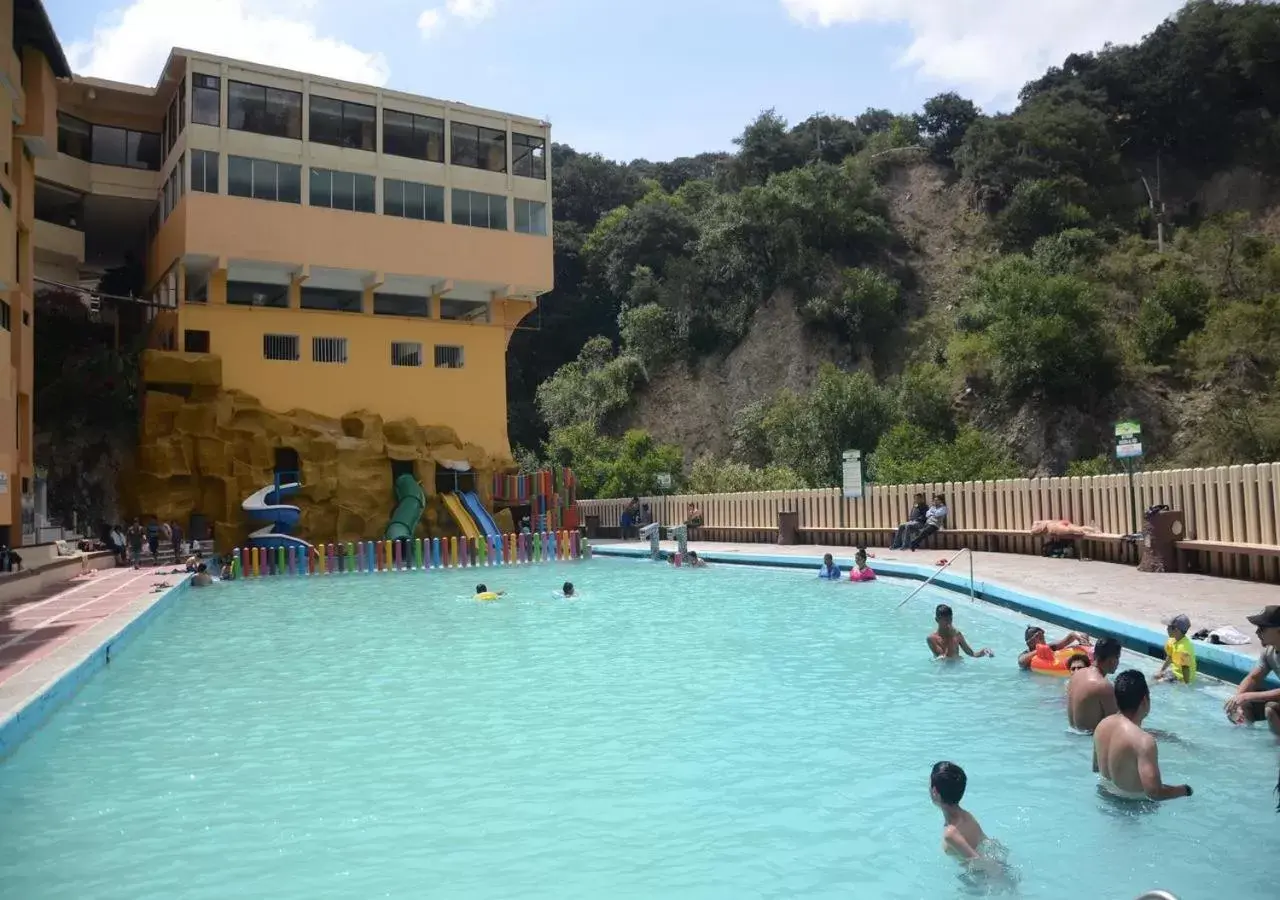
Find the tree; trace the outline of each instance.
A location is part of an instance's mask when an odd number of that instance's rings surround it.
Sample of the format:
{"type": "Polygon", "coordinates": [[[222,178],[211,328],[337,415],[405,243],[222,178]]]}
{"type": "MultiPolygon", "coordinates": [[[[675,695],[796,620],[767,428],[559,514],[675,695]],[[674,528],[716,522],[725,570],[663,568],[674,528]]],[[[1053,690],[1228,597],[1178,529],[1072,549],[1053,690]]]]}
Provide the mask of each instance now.
{"type": "Polygon", "coordinates": [[[677,489],[682,485],[682,456],[679,448],[658,443],[644,430],[632,430],[617,438],[601,435],[586,422],[552,430],[545,449],[547,459],[555,465],[572,467],[578,482],[579,496],[584,499],[626,497],[649,493],[656,489],[658,474],[670,474],[677,489]]]}
{"type": "Polygon", "coordinates": [[[917,118],[918,130],[928,139],[933,159],[946,164],[952,164],[952,156],[961,145],[968,128],[981,116],[978,108],[970,101],[953,92],[947,92],[936,96],[925,102],[922,112],[917,118]]]}
{"type": "Polygon", "coordinates": [[[869,470],[872,480],[881,484],[916,484],[936,482],[958,482],[1014,478],[1021,474],[1006,448],[990,435],[972,428],[963,428],[953,440],[938,440],[917,426],[901,423],[888,432],[880,441],[871,457],[869,470]]]}
{"type": "Polygon", "coordinates": [[[616,355],[611,340],[598,335],[584,345],[577,359],[563,366],[536,389],[536,403],[544,421],[552,430],[580,423],[598,429],[609,414],[624,407],[630,400],[633,388],[643,377],[643,367],[639,359],[628,354],[616,355]]]}

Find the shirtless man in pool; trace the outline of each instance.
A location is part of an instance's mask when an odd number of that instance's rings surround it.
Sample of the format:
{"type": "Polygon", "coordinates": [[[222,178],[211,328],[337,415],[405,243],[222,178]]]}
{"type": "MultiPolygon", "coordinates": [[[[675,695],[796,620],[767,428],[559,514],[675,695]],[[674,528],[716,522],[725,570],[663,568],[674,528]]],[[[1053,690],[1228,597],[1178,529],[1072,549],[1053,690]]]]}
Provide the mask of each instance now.
{"type": "Polygon", "coordinates": [[[955,629],[953,625],[953,611],[947,604],[939,604],[935,610],[935,621],[938,629],[927,637],[927,643],[935,658],[957,659],[962,649],[969,657],[993,657],[992,651],[985,648],[975,652],[968,644],[962,632],[955,629]]]}
{"type": "Polygon", "coordinates": [[[1120,660],[1121,646],[1116,639],[1107,637],[1098,641],[1094,653],[1094,663],[1074,672],[1068,681],[1068,722],[1071,727],[1080,731],[1093,732],[1102,720],[1118,711],[1114,687],[1106,677],[1116,672],[1120,660]]]}
{"type": "Polygon", "coordinates": [[[1094,731],[1093,770],[1101,776],[1103,790],[1122,799],[1147,799],[1159,801],[1192,796],[1192,788],[1188,785],[1167,785],[1162,781],[1155,738],[1141,728],[1141,723],[1150,711],[1150,696],[1145,676],[1137,670],[1127,670],[1116,678],[1115,693],[1118,712],[1105,718],[1094,731]]]}

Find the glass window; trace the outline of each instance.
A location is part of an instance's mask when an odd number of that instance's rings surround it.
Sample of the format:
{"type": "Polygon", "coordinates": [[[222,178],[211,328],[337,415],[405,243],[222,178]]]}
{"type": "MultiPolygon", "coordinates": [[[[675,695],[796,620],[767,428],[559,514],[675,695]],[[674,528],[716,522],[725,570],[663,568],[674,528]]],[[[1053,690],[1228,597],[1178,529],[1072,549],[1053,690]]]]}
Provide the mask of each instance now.
{"type": "Polygon", "coordinates": [[[541,202],[515,199],[514,203],[515,223],[515,231],[521,233],[546,236],[547,232],[546,204],[541,202]]]}
{"type": "Polygon", "coordinates": [[[506,134],[502,131],[463,123],[453,122],[451,126],[452,139],[451,162],[455,164],[495,172],[506,172],[506,134]]]}
{"type": "Polygon", "coordinates": [[[126,165],[127,155],[127,130],[120,128],[94,125],[92,129],[92,152],[91,161],[100,164],[120,166],[126,165]]]}
{"type": "Polygon", "coordinates": [[[402,295],[383,293],[375,293],[373,297],[373,311],[375,315],[408,316],[430,318],[430,298],[425,296],[402,295]]]}
{"type": "Polygon", "coordinates": [[[86,121],[62,112],[57,112],[58,125],[57,148],[59,152],[87,162],[91,157],[92,126],[86,121]]]}
{"type": "Polygon", "coordinates": [[[312,361],[320,363],[332,363],[345,364],[347,360],[347,339],[343,337],[312,337],[312,361]]]}
{"type": "Polygon", "coordinates": [[[298,361],[300,357],[299,348],[300,340],[298,335],[270,334],[264,334],[264,348],[263,353],[264,359],[286,361],[298,361]]]}
{"type": "Polygon", "coordinates": [[[312,167],[309,172],[309,201],[312,206],[372,213],[376,208],[375,196],[376,180],[372,175],[342,172],[312,167]]]}
{"type": "Polygon", "coordinates": [[[300,166],[231,155],[228,159],[228,193],[233,196],[293,203],[300,203],[301,197],[300,176],[300,166]]]}
{"type": "Polygon", "coordinates": [[[301,139],[302,94],[298,92],[233,81],[228,81],[228,127],[232,129],[293,139],[301,139]]]}
{"type": "Polygon", "coordinates": [[[166,158],[175,144],[178,128],[178,101],[176,96],[172,99],[168,108],[166,117],[162,123],[162,135],[163,151],[166,158]]]}
{"type": "Polygon", "coordinates": [[[423,184],[392,179],[384,179],[384,214],[421,220],[444,222],[444,190],[441,186],[423,184]]]}
{"type": "Polygon", "coordinates": [[[289,285],[229,280],[226,287],[226,303],[236,305],[246,305],[264,307],[287,308],[289,285]]]}
{"type": "Polygon", "coordinates": [[[126,165],[135,168],[153,170],[158,170],[161,163],[160,148],[160,139],[158,135],[151,133],[128,131],[126,135],[127,139],[127,152],[126,165]]]}
{"type": "Polygon", "coordinates": [[[343,147],[372,151],[376,149],[376,111],[373,106],[311,95],[310,99],[309,138],[314,142],[343,147]]]}
{"type": "Polygon", "coordinates": [[[217,127],[220,123],[220,107],[221,79],[216,76],[201,74],[194,74],[193,78],[192,119],[194,123],[213,126],[217,127]]]}
{"type": "Polygon", "coordinates": [[[192,151],[191,186],[193,191],[212,193],[219,193],[219,179],[218,174],[219,154],[211,151],[197,149],[192,151]]]}
{"type": "Polygon", "coordinates": [[[546,176],[545,157],[545,139],[538,137],[517,133],[512,133],[512,168],[515,175],[543,180],[546,176]]]}
{"type": "Polygon", "coordinates": [[[442,297],[440,301],[440,318],[444,320],[466,321],[475,323],[477,322],[489,322],[490,303],[482,301],[475,301],[457,298],[442,297]]]}
{"type": "Polygon", "coordinates": [[[507,230],[506,200],[504,196],[454,189],[452,193],[452,223],[499,230],[507,230]]]}
{"type": "Polygon", "coordinates": [[[383,114],[383,152],[387,154],[444,163],[444,123],[443,119],[384,109],[383,114]]]}
{"type": "Polygon", "coordinates": [[[178,110],[178,119],[177,124],[178,134],[184,130],[187,121],[186,108],[186,81],[184,76],[179,85],[177,98],[178,110]]]}
{"type": "Polygon", "coordinates": [[[300,293],[301,308],[308,309],[358,313],[362,312],[363,293],[358,290],[351,290],[311,287],[303,283],[300,293]]]}
{"type": "Polygon", "coordinates": [[[421,342],[400,342],[392,341],[391,346],[391,365],[399,367],[422,367],[422,352],[423,348],[421,342]]]}
{"type": "Polygon", "coordinates": [[[464,363],[464,352],[462,346],[434,345],[435,368],[462,368],[464,363]]]}

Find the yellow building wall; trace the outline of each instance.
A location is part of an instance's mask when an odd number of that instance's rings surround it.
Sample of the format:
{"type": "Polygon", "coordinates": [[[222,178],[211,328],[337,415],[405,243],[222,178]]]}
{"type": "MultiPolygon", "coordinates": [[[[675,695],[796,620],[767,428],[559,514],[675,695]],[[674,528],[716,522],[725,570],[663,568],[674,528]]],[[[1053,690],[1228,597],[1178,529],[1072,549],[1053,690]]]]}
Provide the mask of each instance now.
{"type": "Polygon", "coordinates": [[[553,251],[550,237],[440,223],[211,194],[188,193],[160,229],[149,257],[148,282],[157,281],[182,252],[204,254],[224,259],[276,263],[292,263],[391,274],[476,282],[513,287],[512,293],[543,293],[553,286],[553,251]]]}
{"type": "MultiPolygon", "coordinates": [[[[222,387],[250,393],[269,409],[284,412],[300,409],[336,418],[366,409],[388,420],[411,418],[423,425],[442,425],[454,429],[462,441],[478,445],[493,457],[510,458],[507,424],[505,355],[509,332],[502,326],[360,314],[225,305],[215,283],[208,304],[187,304],[179,311],[179,328],[210,331],[210,352],[222,360],[222,387]],[[287,334],[299,336],[299,362],[263,359],[264,334],[287,334]],[[347,363],[311,362],[313,337],[347,338],[347,363]],[[391,366],[392,341],[421,342],[423,349],[423,367],[391,366]],[[462,346],[464,366],[458,369],[434,368],[434,345],[462,346]]],[[[495,309],[495,318],[506,314],[502,309],[495,309]]]]}

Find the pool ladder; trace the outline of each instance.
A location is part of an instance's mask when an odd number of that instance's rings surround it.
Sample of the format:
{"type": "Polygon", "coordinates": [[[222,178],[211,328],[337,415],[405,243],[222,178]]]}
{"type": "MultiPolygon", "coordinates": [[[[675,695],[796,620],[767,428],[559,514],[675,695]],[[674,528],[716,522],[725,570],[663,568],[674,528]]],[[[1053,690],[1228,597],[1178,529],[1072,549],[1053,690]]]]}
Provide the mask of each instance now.
{"type": "Polygon", "coordinates": [[[1177,897],[1169,892],[1161,890],[1153,890],[1143,894],[1136,900],[1178,900],[1177,897]]]}

